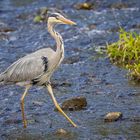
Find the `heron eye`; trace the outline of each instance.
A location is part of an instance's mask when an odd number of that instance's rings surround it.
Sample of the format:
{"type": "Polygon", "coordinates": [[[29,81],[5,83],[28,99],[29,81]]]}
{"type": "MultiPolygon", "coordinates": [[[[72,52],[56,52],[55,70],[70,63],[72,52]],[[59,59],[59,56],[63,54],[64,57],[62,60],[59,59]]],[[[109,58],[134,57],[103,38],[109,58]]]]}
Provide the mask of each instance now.
{"type": "Polygon", "coordinates": [[[59,20],[59,16],[54,17],[58,20],[59,20]]]}

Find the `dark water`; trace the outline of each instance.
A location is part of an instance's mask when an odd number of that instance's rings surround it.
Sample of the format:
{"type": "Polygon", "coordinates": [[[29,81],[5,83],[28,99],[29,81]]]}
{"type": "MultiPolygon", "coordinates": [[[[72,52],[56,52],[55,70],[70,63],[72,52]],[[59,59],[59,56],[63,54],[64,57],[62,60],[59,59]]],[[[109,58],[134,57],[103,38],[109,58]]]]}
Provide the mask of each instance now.
{"type": "Polygon", "coordinates": [[[83,96],[87,98],[88,105],[85,110],[66,113],[78,124],[79,128],[73,128],[59,113],[54,111],[54,106],[45,89],[34,87],[30,90],[28,95],[25,100],[26,104],[25,106],[28,123],[28,127],[26,130],[22,128],[20,105],[20,98],[24,89],[16,86],[4,86],[0,87],[0,139],[19,140],[56,140],[60,139],[75,140],[140,140],[140,86],[127,79],[127,71],[126,71],[111,64],[105,54],[99,54],[96,50],[101,46],[105,46],[106,42],[113,42],[118,39],[118,35],[117,31],[120,25],[127,30],[140,32],[140,0],[121,0],[127,4],[127,8],[115,9],[109,8],[115,3],[119,2],[116,0],[93,1],[96,5],[94,10],[87,11],[85,10],[76,10],[73,6],[77,3],[84,2],[81,0],[78,1],[64,0],[59,1],[55,0],[26,0],[22,1],[16,0],[0,0],[0,29],[7,28],[13,29],[13,31],[7,32],[0,32],[0,70],[1,72],[14,61],[28,53],[30,53],[43,47],[54,46],[54,42],[48,33],[44,24],[34,24],[33,19],[39,8],[46,6],[47,7],[55,7],[61,9],[71,19],[77,23],[77,27],[66,26],[59,26],[58,30],[63,36],[65,44],[65,58],[64,62],[59,69],[55,73],[52,78],[52,82],[57,85],[54,89],[55,94],[58,101],[60,103],[67,99],[72,97],[83,96]],[[123,120],[110,123],[104,123],[103,119],[105,114],[112,111],[119,111],[123,113],[123,120]],[[57,135],[56,132],[60,127],[68,131],[68,135],[57,135]],[[72,86],[66,86],[65,82],[72,86]],[[34,103],[35,102],[39,102],[40,104],[34,103]]]}

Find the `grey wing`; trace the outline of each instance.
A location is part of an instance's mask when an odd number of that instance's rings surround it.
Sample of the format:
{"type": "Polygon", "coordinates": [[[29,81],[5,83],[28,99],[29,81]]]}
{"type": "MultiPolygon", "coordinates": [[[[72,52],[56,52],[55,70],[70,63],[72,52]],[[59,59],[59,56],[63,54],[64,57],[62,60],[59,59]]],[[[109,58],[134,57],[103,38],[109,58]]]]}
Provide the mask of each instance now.
{"type": "Polygon", "coordinates": [[[23,58],[17,61],[7,69],[4,73],[5,77],[4,75],[4,81],[7,82],[18,82],[29,81],[37,77],[42,74],[43,74],[43,73],[46,69],[47,61],[45,65],[44,63],[43,56],[42,58],[40,57],[26,57],[24,58],[23,58]]]}
{"type": "Polygon", "coordinates": [[[3,81],[6,82],[12,82],[16,83],[17,82],[30,81],[36,78],[37,78],[43,74],[48,70],[48,66],[49,64],[48,59],[50,59],[53,55],[55,53],[52,49],[48,48],[44,49],[42,49],[37,51],[22,58],[17,61],[11,65],[11,66],[7,68],[7,70],[2,73],[3,81]]]}

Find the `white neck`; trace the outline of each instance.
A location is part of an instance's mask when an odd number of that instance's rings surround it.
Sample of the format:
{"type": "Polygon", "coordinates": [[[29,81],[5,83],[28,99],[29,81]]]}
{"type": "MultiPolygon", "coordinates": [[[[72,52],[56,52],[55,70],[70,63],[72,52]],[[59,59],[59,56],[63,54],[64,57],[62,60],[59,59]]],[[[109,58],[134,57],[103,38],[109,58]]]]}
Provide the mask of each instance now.
{"type": "Polygon", "coordinates": [[[48,30],[52,37],[55,39],[56,43],[56,53],[60,53],[64,54],[64,45],[63,40],[60,34],[54,30],[55,24],[48,22],[48,30]]]}

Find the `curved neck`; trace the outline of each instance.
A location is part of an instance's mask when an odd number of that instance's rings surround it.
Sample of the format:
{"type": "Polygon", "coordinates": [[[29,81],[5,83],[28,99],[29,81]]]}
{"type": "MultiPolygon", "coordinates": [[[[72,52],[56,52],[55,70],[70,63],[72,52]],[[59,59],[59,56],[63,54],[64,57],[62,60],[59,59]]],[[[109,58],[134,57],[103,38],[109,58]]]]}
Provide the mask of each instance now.
{"type": "Polygon", "coordinates": [[[54,30],[55,24],[48,22],[48,30],[51,35],[55,40],[56,41],[56,45],[57,49],[56,47],[56,53],[64,53],[64,45],[63,40],[60,34],[54,30]]]}

